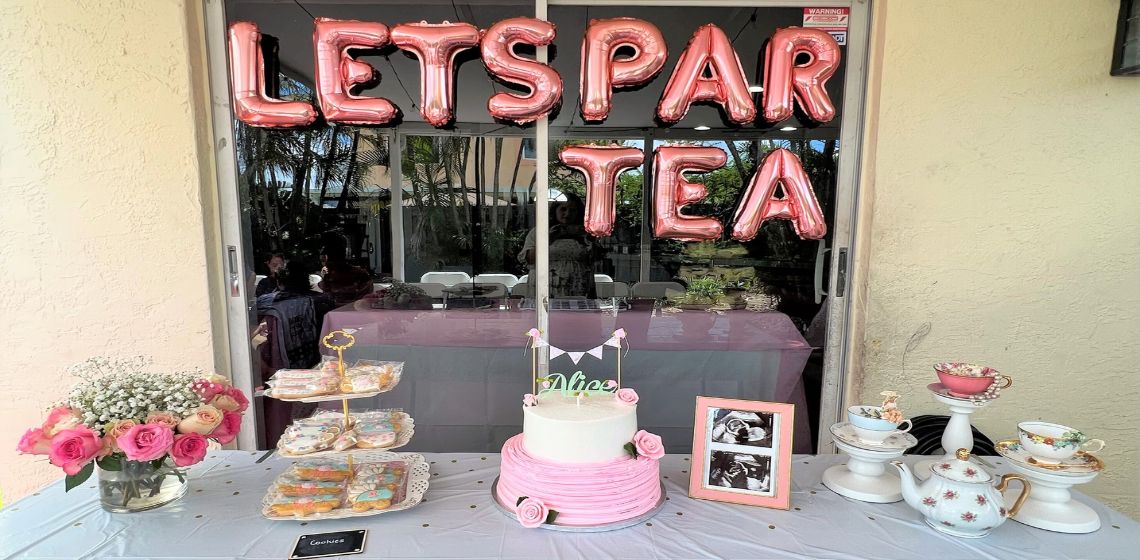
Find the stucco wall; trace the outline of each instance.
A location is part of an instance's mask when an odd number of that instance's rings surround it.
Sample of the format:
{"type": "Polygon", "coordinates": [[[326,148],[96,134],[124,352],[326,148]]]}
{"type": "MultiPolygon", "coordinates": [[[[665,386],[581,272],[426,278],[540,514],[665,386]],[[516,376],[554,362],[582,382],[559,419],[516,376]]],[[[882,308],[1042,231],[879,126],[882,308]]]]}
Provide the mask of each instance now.
{"type": "Polygon", "coordinates": [[[1140,443],[1135,430],[1140,421],[1140,345],[1140,78],[1110,77],[1108,73],[1118,1],[922,2],[891,0],[878,4],[865,175],[863,216],[872,219],[865,233],[862,333],[863,366],[855,397],[871,403],[884,388],[900,390],[907,413],[944,413],[923,388],[935,378],[930,364],[951,359],[975,361],[1012,374],[1016,385],[974,420],[993,439],[1015,437],[1017,421],[1039,419],[1071,425],[1110,442],[1102,455],[1108,470],[1086,490],[1134,516],[1140,515],[1140,443]]]}
{"type": "Polygon", "coordinates": [[[159,365],[209,369],[214,363],[204,235],[213,236],[204,225],[195,111],[189,53],[187,28],[194,12],[175,0],[94,0],[64,4],[34,0],[6,0],[0,4],[0,100],[0,324],[0,346],[5,356],[0,381],[0,485],[8,502],[62,473],[41,458],[18,457],[13,449],[23,430],[42,419],[45,407],[63,395],[72,382],[63,375],[64,367],[96,355],[150,355],[159,365]]]}

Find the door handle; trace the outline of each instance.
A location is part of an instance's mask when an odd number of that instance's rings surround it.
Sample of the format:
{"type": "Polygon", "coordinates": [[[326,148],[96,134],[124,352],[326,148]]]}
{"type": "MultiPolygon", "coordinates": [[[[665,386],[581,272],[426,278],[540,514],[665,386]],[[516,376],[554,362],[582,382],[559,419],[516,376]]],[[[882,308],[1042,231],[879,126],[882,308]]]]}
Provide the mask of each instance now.
{"type": "Polygon", "coordinates": [[[229,270],[230,297],[241,297],[240,280],[240,275],[238,271],[237,256],[237,250],[236,246],[231,245],[227,247],[227,262],[229,270]]]}

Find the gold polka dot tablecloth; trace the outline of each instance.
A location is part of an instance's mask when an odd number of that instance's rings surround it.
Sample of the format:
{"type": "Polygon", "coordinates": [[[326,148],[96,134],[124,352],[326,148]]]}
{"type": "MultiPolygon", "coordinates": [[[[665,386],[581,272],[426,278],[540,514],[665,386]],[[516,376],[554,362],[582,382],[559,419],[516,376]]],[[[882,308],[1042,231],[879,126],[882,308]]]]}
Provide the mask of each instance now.
{"type": "MultiPolygon", "coordinates": [[[[294,462],[259,452],[215,452],[190,470],[190,489],[183,499],[159,509],[133,514],[109,514],[98,507],[93,480],[65,495],[61,481],[0,509],[0,558],[39,559],[116,558],[145,559],[284,559],[301,534],[360,529],[370,530],[364,554],[350,558],[546,559],[605,560],[707,558],[755,559],[760,558],[908,559],[923,558],[1033,558],[1110,559],[1135,558],[1140,546],[1140,524],[1080,493],[1073,493],[1101,516],[1102,529],[1084,536],[1052,533],[1008,521],[984,539],[960,539],[933,531],[905,503],[873,504],[848,500],[826,489],[819,480],[826,467],[845,461],[846,455],[795,456],[791,509],[783,511],[688,499],[687,488],[692,463],[686,455],[668,455],[662,460],[661,471],[669,499],[656,516],[636,526],[608,533],[565,533],[524,528],[494,507],[489,490],[498,473],[499,457],[494,454],[425,454],[431,467],[430,485],[423,503],[410,510],[361,519],[317,521],[268,521],[261,516],[261,499],[272,479],[294,462]]],[[[1001,458],[986,458],[1000,472],[1006,472],[1001,458]]]]}

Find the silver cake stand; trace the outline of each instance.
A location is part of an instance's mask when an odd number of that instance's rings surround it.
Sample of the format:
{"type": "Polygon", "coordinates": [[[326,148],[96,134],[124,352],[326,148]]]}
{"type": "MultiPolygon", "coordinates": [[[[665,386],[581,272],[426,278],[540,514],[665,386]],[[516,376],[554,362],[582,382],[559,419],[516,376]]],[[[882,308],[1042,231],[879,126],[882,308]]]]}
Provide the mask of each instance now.
{"type": "MultiPolygon", "coordinates": [[[[552,524],[544,523],[538,528],[555,531],[578,533],[593,533],[604,532],[622,529],[643,523],[655,516],[666,503],[666,489],[662,482],[660,498],[651,510],[637,517],[605,524],[578,526],[570,526],[556,523],[552,524]]],[[[499,510],[513,520],[516,516],[514,509],[501,502],[497,493],[497,486],[499,477],[495,477],[490,489],[494,503],[499,510]]]]}

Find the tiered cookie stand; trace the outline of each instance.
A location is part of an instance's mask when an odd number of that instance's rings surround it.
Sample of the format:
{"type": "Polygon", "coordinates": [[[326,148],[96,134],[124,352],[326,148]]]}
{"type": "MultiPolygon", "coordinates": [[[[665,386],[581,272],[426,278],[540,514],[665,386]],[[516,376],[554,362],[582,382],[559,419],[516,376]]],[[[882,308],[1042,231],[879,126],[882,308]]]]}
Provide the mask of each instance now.
{"type": "MultiPolygon", "coordinates": [[[[976,400],[951,396],[941,383],[933,383],[927,386],[936,401],[948,407],[951,413],[949,420],[942,435],[941,442],[943,450],[965,449],[972,452],[974,444],[973,433],[970,420],[971,414],[986,407],[995,399],[983,400],[976,400]]],[[[937,462],[955,458],[953,451],[948,451],[944,456],[921,461],[916,464],[914,470],[916,475],[921,479],[929,477],[931,472],[930,467],[937,462]]]]}
{"type": "MultiPolygon", "coordinates": [[[[327,513],[314,513],[303,517],[271,515],[267,509],[262,512],[266,518],[276,520],[307,520],[334,519],[369,516],[407,509],[418,505],[427,489],[430,476],[428,464],[422,455],[413,453],[396,453],[389,450],[406,445],[411,438],[413,426],[412,418],[406,417],[407,425],[401,428],[396,440],[390,447],[383,449],[347,449],[343,451],[328,450],[301,456],[287,456],[297,461],[312,459],[343,459],[351,469],[357,464],[379,463],[393,461],[403,461],[407,463],[407,486],[404,499],[388,508],[380,510],[375,509],[359,512],[346,508],[337,509],[327,513]]],[[[309,403],[341,400],[343,413],[342,430],[352,429],[354,421],[349,410],[349,400],[372,397],[393,389],[399,380],[378,391],[363,393],[323,395],[287,400],[291,402],[304,402],[309,403]]],[[[350,333],[338,330],[328,333],[322,340],[323,345],[337,352],[338,372],[341,380],[345,380],[344,350],[354,345],[355,339],[350,333]],[[337,337],[345,340],[345,344],[333,344],[337,337]]],[[[267,505],[274,496],[276,490],[271,486],[264,500],[267,505]]],[[[267,397],[274,398],[271,393],[266,393],[267,397]]]]}
{"type": "Polygon", "coordinates": [[[850,457],[846,464],[832,466],[823,473],[822,480],[824,485],[839,495],[856,500],[873,503],[890,503],[902,500],[901,482],[894,469],[885,468],[888,462],[902,457],[905,450],[917,444],[914,437],[905,433],[894,434],[881,443],[870,443],[859,439],[849,423],[843,422],[830,426],[834,442],[838,449],[850,457]]]}

